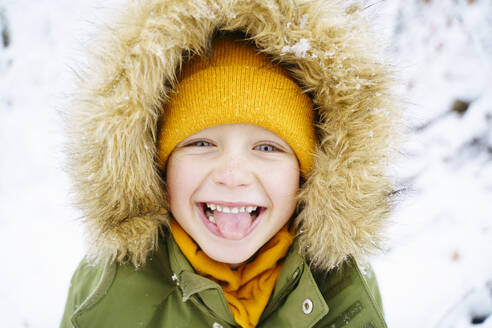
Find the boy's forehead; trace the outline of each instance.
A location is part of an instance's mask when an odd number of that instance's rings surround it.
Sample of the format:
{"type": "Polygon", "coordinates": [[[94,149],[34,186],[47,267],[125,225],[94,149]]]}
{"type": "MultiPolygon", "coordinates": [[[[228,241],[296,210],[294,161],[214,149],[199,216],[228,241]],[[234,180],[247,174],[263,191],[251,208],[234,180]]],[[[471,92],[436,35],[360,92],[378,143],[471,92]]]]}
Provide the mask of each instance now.
{"type": "Polygon", "coordinates": [[[247,123],[229,123],[225,124],[221,124],[209,127],[201,130],[186,138],[185,140],[196,136],[214,134],[220,135],[222,134],[235,135],[239,135],[247,137],[255,137],[272,138],[277,141],[280,141],[286,145],[290,147],[290,145],[281,137],[273,131],[259,125],[247,123]]]}

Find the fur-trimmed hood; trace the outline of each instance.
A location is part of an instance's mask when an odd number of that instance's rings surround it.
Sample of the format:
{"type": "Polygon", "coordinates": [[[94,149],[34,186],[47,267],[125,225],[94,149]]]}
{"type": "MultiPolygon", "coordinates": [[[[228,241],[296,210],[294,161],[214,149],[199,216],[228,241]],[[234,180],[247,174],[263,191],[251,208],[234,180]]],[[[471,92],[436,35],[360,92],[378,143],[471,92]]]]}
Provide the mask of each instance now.
{"type": "Polygon", "coordinates": [[[312,98],[319,120],[317,127],[318,142],[312,171],[299,194],[300,213],[296,220],[301,254],[315,267],[326,270],[338,265],[350,255],[358,259],[379,247],[383,228],[391,207],[392,187],[386,174],[388,159],[391,155],[390,143],[395,137],[394,123],[400,108],[392,95],[392,77],[368,31],[369,23],[355,6],[346,7],[342,1],[318,0],[258,1],[210,0],[139,0],[128,2],[117,18],[100,35],[91,50],[93,52],[88,69],[81,76],[76,94],[66,116],[69,139],[69,172],[72,178],[78,205],[83,211],[88,230],[89,256],[97,260],[109,256],[119,261],[129,260],[136,265],[143,264],[149,253],[157,247],[158,236],[169,221],[163,182],[157,164],[156,146],[158,122],[186,54],[204,54],[214,33],[219,30],[242,31],[255,43],[258,49],[290,68],[291,75],[312,98]]]}

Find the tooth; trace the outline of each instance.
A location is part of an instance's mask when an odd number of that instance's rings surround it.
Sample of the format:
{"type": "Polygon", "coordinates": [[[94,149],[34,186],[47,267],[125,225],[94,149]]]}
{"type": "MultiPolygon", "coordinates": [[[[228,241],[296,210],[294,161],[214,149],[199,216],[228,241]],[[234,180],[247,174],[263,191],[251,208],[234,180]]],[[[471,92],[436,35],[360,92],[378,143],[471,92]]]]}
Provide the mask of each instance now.
{"type": "Polygon", "coordinates": [[[230,213],[231,212],[230,208],[229,208],[225,206],[222,208],[222,212],[225,213],[230,213]]]}
{"type": "Polygon", "coordinates": [[[246,208],[246,209],[248,213],[251,213],[253,211],[253,207],[249,206],[246,208]]]}
{"type": "Polygon", "coordinates": [[[220,212],[222,212],[222,207],[219,205],[218,204],[216,209],[220,212]]]}
{"type": "Polygon", "coordinates": [[[213,216],[209,216],[208,218],[210,222],[215,223],[215,220],[213,216]]]}
{"type": "Polygon", "coordinates": [[[239,210],[239,212],[245,212],[245,207],[241,207],[239,210]]]}
{"type": "Polygon", "coordinates": [[[216,209],[217,207],[215,204],[207,203],[207,207],[212,210],[212,211],[216,209]]]}
{"type": "Polygon", "coordinates": [[[232,207],[231,212],[235,214],[239,212],[239,209],[237,208],[233,208],[232,207]]]}

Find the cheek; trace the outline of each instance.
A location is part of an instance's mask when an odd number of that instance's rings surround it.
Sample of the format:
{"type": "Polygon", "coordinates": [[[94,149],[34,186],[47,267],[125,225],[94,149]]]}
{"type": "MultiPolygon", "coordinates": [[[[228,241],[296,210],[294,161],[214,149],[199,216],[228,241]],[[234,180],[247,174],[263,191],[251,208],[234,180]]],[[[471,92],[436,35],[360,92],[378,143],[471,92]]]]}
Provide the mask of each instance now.
{"type": "Polygon", "coordinates": [[[171,208],[171,212],[175,210],[175,207],[188,202],[193,192],[197,187],[198,179],[197,175],[198,172],[195,164],[191,161],[185,161],[171,157],[168,163],[166,173],[166,186],[169,199],[169,204],[171,208]]]}
{"type": "Polygon", "coordinates": [[[267,188],[270,196],[275,205],[279,205],[287,211],[292,212],[296,205],[296,197],[299,186],[299,169],[297,163],[287,163],[279,167],[278,166],[274,169],[267,171],[268,173],[264,174],[265,188],[267,188]]]}

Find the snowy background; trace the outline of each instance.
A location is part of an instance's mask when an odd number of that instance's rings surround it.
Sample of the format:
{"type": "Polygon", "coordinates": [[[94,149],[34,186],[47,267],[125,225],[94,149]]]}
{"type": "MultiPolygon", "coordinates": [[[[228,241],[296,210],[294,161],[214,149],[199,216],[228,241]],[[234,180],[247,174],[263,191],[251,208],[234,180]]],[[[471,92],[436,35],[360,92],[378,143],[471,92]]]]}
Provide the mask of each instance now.
{"type": "MultiPolygon", "coordinates": [[[[410,138],[396,167],[397,182],[407,187],[403,201],[393,216],[387,252],[372,261],[379,280],[389,327],[492,327],[492,0],[374,0],[366,2],[367,12],[374,20],[374,27],[382,37],[389,40],[388,51],[394,58],[402,79],[401,91],[409,105],[408,111],[410,138]]],[[[72,88],[72,68],[83,60],[84,45],[104,11],[121,1],[83,0],[0,0],[0,309],[0,326],[10,328],[56,328],[62,313],[71,275],[83,255],[82,229],[78,220],[81,214],[70,206],[68,179],[63,169],[63,131],[59,112],[63,110],[72,88]]]]}

